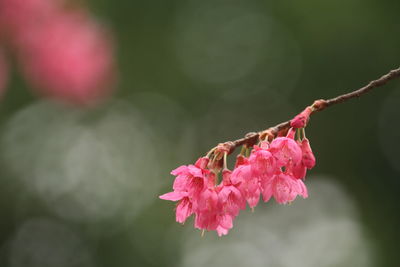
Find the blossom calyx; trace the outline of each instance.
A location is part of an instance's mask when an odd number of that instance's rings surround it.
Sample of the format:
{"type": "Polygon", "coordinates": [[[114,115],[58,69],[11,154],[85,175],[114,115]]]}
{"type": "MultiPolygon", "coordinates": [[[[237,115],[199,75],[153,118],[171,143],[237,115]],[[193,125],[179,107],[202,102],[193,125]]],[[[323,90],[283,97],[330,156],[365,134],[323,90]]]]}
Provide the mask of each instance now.
{"type": "Polygon", "coordinates": [[[293,118],[290,122],[290,126],[294,128],[303,128],[307,125],[309,118],[313,111],[313,108],[311,107],[307,107],[299,114],[293,118]]]}

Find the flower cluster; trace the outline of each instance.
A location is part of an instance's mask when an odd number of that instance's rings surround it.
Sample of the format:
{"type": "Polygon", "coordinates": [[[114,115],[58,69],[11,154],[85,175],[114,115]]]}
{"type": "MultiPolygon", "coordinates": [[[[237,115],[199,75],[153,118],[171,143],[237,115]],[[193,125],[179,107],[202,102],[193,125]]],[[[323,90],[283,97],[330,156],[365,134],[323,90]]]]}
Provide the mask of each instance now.
{"type": "MultiPolygon", "coordinates": [[[[102,99],[109,94],[114,82],[114,58],[113,47],[110,35],[100,24],[95,21],[83,7],[72,8],[66,0],[0,0],[0,43],[15,53],[19,64],[26,79],[39,94],[77,104],[90,104],[102,99]]],[[[5,87],[7,68],[4,60],[0,54],[0,89],[5,87]]]]}
{"type": "Polygon", "coordinates": [[[315,164],[315,159],[308,140],[305,135],[304,127],[311,112],[307,111],[302,116],[296,116],[289,131],[283,136],[272,138],[268,136],[252,147],[244,146],[241,153],[237,157],[235,166],[232,171],[227,168],[227,157],[230,152],[229,144],[221,144],[214,149],[206,156],[201,158],[193,165],[181,166],[171,172],[176,178],[173,185],[173,191],[160,196],[163,200],[177,201],[176,212],[176,221],[183,224],[190,215],[195,214],[194,224],[195,228],[206,230],[216,230],[219,236],[226,235],[233,226],[233,221],[240,211],[245,209],[247,204],[252,209],[258,205],[261,195],[264,202],[268,201],[273,197],[277,203],[284,204],[292,202],[298,196],[308,198],[307,189],[303,181],[306,175],[307,169],[312,169],[315,164]],[[299,123],[298,117],[304,123],[299,123]],[[296,125],[302,127],[297,129],[296,125]]]}

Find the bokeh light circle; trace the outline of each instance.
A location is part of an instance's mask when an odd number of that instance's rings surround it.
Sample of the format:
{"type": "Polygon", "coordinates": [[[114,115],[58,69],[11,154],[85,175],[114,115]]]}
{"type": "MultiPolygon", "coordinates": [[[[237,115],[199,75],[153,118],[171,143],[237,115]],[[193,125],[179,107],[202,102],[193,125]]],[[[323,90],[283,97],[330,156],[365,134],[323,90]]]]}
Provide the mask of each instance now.
{"type": "Polygon", "coordinates": [[[257,207],[254,213],[248,212],[242,212],[229,235],[219,238],[215,233],[207,233],[202,239],[199,232],[188,228],[182,244],[182,267],[211,266],[276,266],[287,267],[374,266],[374,256],[368,238],[364,233],[358,217],[356,207],[351,199],[338,184],[321,176],[310,176],[307,182],[309,188],[310,198],[303,200],[296,200],[292,205],[279,205],[275,203],[261,204],[261,207],[257,207]]]}
{"type": "Polygon", "coordinates": [[[159,173],[158,157],[151,128],[138,112],[123,102],[114,101],[110,106],[98,111],[77,110],[48,102],[38,102],[20,111],[11,118],[2,137],[3,158],[12,172],[22,180],[28,190],[39,197],[58,216],[71,221],[88,223],[114,221],[112,230],[118,229],[117,225],[128,223],[147,205],[153,201],[162,184],[158,181],[159,173]]]}
{"type": "Polygon", "coordinates": [[[10,267],[63,267],[88,267],[95,266],[93,260],[90,250],[80,236],[66,226],[58,222],[44,218],[35,218],[25,222],[18,230],[14,238],[11,242],[9,260],[10,267]]]}
{"type": "MultiPolygon", "coordinates": [[[[296,46],[296,42],[284,28],[276,21],[261,11],[262,7],[255,2],[247,1],[189,1],[178,9],[176,23],[174,29],[175,33],[174,44],[176,55],[181,67],[182,71],[195,81],[202,83],[217,85],[240,81],[252,75],[252,79],[259,79],[253,75],[262,77],[263,82],[274,86],[282,83],[286,84],[289,80],[295,81],[299,71],[299,51],[296,46]],[[291,79],[281,79],[282,72],[290,73],[291,79]],[[290,60],[287,59],[290,54],[290,60]]],[[[293,88],[291,84],[283,87],[293,88]]]]}

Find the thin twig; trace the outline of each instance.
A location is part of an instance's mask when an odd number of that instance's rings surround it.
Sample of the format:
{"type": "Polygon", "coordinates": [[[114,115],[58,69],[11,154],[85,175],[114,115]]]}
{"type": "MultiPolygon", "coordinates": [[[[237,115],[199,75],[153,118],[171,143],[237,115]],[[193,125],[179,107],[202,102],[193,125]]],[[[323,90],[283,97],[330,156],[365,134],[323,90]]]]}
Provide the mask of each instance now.
{"type": "MultiPolygon", "coordinates": [[[[367,93],[373,89],[384,85],[388,82],[400,76],[400,68],[397,68],[384,75],[378,79],[370,82],[365,86],[359,89],[349,93],[341,95],[331,99],[325,100],[316,100],[312,105],[313,113],[321,111],[328,107],[336,104],[341,103],[353,98],[359,97],[367,93]]],[[[290,120],[281,123],[268,129],[258,132],[253,132],[246,134],[244,138],[238,139],[234,141],[229,141],[222,144],[230,155],[237,147],[244,145],[250,147],[257,143],[261,139],[269,138],[273,138],[277,136],[280,132],[284,132],[290,128],[290,120]]]]}

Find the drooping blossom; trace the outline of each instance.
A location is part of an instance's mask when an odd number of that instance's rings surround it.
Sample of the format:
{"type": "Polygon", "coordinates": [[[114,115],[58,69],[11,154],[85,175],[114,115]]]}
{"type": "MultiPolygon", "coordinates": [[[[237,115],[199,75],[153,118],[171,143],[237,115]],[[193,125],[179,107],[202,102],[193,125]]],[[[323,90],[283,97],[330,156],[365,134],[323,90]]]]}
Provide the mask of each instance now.
{"type": "Polygon", "coordinates": [[[218,194],[215,187],[215,174],[211,172],[206,177],[207,181],[207,185],[201,193],[200,191],[199,197],[196,201],[195,218],[195,227],[199,229],[206,230],[216,230],[219,224],[218,194]]]}
{"type": "Polygon", "coordinates": [[[276,159],[276,164],[280,167],[284,166],[291,162],[294,164],[296,164],[300,161],[302,157],[302,153],[301,149],[295,140],[291,138],[287,137],[278,137],[271,142],[270,148],[269,150],[276,159]]]}
{"type": "Polygon", "coordinates": [[[309,141],[306,137],[302,141],[302,146],[301,144],[302,150],[302,161],[305,167],[309,168],[307,169],[312,169],[315,165],[316,164],[316,160],[311,148],[309,141]]]}
{"type": "Polygon", "coordinates": [[[299,195],[304,198],[308,197],[307,189],[302,180],[293,177],[284,173],[280,173],[272,177],[269,182],[263,185],[263,190],[262,194],[263,196],[263,200],[266,202],[273,196],[278,203],[282,204],[286,204],[291,202],[299,195]]]}
{"type": "Polygon", "coordinates": [[[244,159],[242,164],[237,167],[232,171],[231,178],[232,183],[236,185],[242,193],[248,204],[249,204],[250,208],[254,208],[258,204],[261,192],[260,189],[258,177],[253,174],[252,167],[248,159],[244,159]]]}
{"type": "Polygon", "coordinates": [[[302,153],[302,157],[300,161],[296,163],[290,163],[287,167],[286,173],[289,173],[294,177],[298,179],[304,179],[306,175],[307,169],[312,169],[315,165],[315,158],[310,146],[309,142],[307,138],[305,138],[301,141],[297,141],[298,144],[301,149],[302,153]]]}
{"type": "MultiPolygon", "coordinates": [[[[258,146],[254,146],[251,154],[249,158],[249,160],[253,174],[254,175],[258,177],[272,176],[275,172],[276,168],[276,162],[275,158],[271,152],[267,149],[258,146]]],[[[265,141],[264,144],[266,143],[265,141]]]]}
{"type": "Polygon", "coordinates": [[[239,214],[240,210],[244,210],[246,207],[246,200],[239,189],[238,185],[234,185],[231,180],[232,171],[225,169],[222,174],[223,176],[223,180],[218,193],[219,201],[223,206],[223,210],[228,214],[235,217],[239,214]]]}
{"type": "Polygon", "coordinates": [[[159,198],[175,201],[179,201],[176,209],[178,222],[184,222],[190,215],[195,214],[194,227],[203,230],[209,231],[214,230],[220,236],[228,234],[233,226],[234,219],[239,215],[240,211],[246,208],[246,202],[252,210],[258,203],[261,195],[265,203],[273,197],[277,203],[286,204],[295,200],[297,196],[308,198],[307,189],[303,181],[307,170],[313,168],[315,164],[315,159],[308,140],[305,136],[304,130],[296,130],[291,127],[287,133],[283,132],[270,142],[269,137],[253,146],[250,154],[247,145],[237,157],[234,169],[230,171],[227,167],[227,156],[231,151],[228,146],[233,142],[218,145],[215,150],[210,151],[212,160],[208,162],[208,157],[203,158],[194,165],[182,166],[172,172],[176,177],[173,187],[174,191],[163,195],[159,198]],[[218,182],[218,175],[221,171],[222,179],[218,182]]]}
{"type": "Polygon", "coordinates": [[[195,165],[181,166],[171,172],[171,174],[176,176],[173,186],[174,191],[161,195],[160,198],[166,200],[175,201],[179,201],[177,205],[176,214],[176,220],[180,223],[184,223],[189,216],[194,213],[194,208],[197,208],[199,205],[198,201],[201,193],[203,192],[206,186],[207,180],[207,176],[210,172],[204,168],[208,162],[208,158],[200,158],[195,165]]]}
{"type": "Polygon", "coordinates": [[[69,102],[81,104],[91,104],[107,96],[112,88],[114,79],[113,46],[109,34],[85,13],[86,12],[65,12],[49,18],[46,24],[30,28],[30,32],[25,34],[24,41],[19,47],[19,59],[28,81],[42,94],[69,102]]]}
{"type": "MultiPolygon", "coordinates": [[[[204,230],[216,230],[219,236],[226,235],[233,226],[233,221],[240,211],[246,208],[246,201],[239,189],[234,185],[232,183],[230,179],[231,175],[231,171],[226,169],[222,171],[223,180],[217,187],[215,184],[209,183],[208,188],[203,193],[202,199],[206,201],[201,204],[196,212],[195,210],[196,217],[195,220],[195,227],[204,230]]],[[[212,174],[211,177],[215,177],[212,174]]]]}

